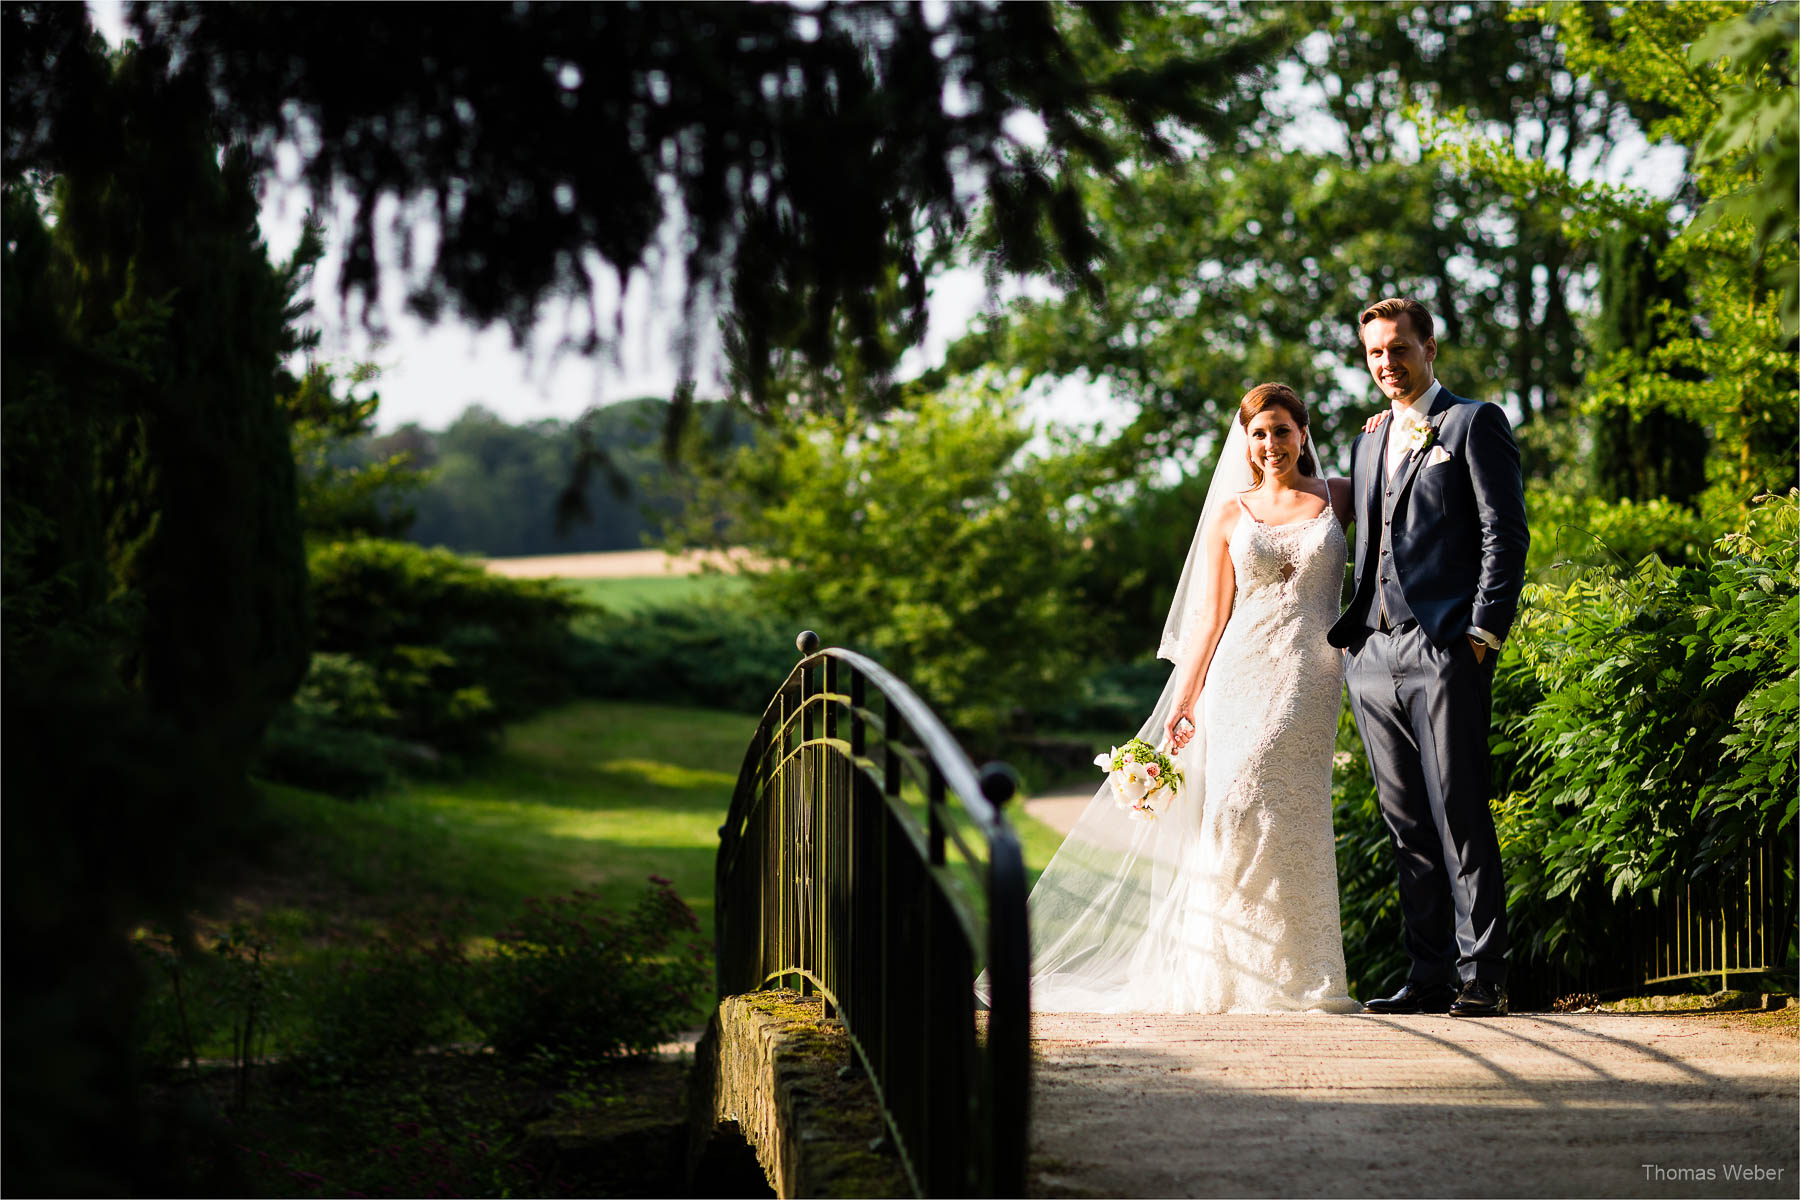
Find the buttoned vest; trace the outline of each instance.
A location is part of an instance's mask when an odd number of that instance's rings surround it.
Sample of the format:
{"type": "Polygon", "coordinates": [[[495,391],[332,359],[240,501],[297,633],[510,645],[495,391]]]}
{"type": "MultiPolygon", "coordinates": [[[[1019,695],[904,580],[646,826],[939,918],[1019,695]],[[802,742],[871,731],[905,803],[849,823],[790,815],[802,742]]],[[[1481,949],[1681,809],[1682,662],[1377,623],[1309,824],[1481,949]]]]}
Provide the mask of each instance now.
{"type": "Polygon", "coordinates": [[[1392,521],[1397,494],[1406,477],[1404,462],[1390,475],[1387,469],[1387,439],[1384,438],[1382,453],[1377,466],[1381,481],[1381,523],[1376,578],[1376,594],[1368,609],[1366,620],[1369,629],[1381,629],[1384,612],[1388,628],[1396,628],[1414,617],[1402,590],[1392,552],[1392,521]]]}

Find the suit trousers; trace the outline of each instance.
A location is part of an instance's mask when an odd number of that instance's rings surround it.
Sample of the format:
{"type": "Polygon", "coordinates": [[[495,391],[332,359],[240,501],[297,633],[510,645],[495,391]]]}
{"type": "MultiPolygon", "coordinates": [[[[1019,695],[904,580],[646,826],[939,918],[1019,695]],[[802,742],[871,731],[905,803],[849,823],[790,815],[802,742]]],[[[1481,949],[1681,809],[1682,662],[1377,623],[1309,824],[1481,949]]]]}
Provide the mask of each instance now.
{"type": "Polygon", "coordinates": [[[1375,777],[1380,808],[1398,856],[1399,889],[1412,982],[1435,983],[1478,979],[1504,986],[1507,968],[1506,880],[1490,808],[1489,732],[1495,650],[1478,663],[1466,638],[1459,637],[1447,648],[1436,647],[1412,620],[1392,630],[1374,630],[1349,651],[1346,677],[1353,711],[1375,777]]]}

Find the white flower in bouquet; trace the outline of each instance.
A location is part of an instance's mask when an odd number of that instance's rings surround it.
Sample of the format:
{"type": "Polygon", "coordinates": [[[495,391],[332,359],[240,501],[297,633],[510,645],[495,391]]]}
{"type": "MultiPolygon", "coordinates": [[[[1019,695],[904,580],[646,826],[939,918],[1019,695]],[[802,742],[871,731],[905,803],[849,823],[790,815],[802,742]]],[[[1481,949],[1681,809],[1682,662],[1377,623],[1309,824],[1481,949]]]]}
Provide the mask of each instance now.
{"type": "Polygon", "coordinates": [[[1141,804],[1152,788],[1152,782],[1143,765],[1127,761],[1123,767],[1112,775],[1112,782],[1115,794],[1121,807],[1134,807],[1141,804]]]}
{"type": "Polygon", "coordinates": [[[1132,820],[1154,820],[1159,807],[1174,799],[1184,778],[1168,755],[1140,739],[1134,738],[1123,747],[1113,747],[1110,752],[1096,757],[1095,764],[1108,772],[1108,779],[1114,793],[1116,803],[1132,820]]]}

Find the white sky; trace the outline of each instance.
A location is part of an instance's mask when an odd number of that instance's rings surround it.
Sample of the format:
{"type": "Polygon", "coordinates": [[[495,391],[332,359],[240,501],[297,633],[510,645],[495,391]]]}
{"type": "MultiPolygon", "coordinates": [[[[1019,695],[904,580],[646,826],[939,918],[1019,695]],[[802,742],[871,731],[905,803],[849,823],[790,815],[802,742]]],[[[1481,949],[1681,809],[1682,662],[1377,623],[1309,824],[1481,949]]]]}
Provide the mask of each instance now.
{"type": "MultiPolygon", "coordinates": [[[[431,327],[405,313],[399,303],[402,288],[390,282],[382,311],[389,338],[378,344],[354,321],[345,320],[334,288],[336,245],[331,243],[314,282],[315,319],[324,334],[320,357],[342,365],[371,360],[381,367],[379,427],[386,431],[408,422],[441,429],[471,404],[480,403],[513,423],[552,417],[570,419],[596,404],[650,395],[668,396],[676,382],[674,277],[635,280],[624,299],[624,334],[614,358],[555,353],[562,324],[561,311],[551,306],[527,348],[516,348],[504,327],[479,330],[450,318],[431,327]]],[[[943,274],[932,283],[930,321],[925,344],[903,364],[910,372],[941,361],[947,344],[961,333],[989,299],[978,271],[958,270],[943,274]]],[[[1110,397],[1105,390],[1069,382],[1038,398],[1033,407],[1040,417],[1072,424],[1122,426],[1131,416],[1130,406],[1110,397]]],[[[1652,148],[1640,142],[1617,152],[1594,173],[1610,182],[1628,182],[1665,194],[1680,168],[1680,151],[1668,147],[1652,148]]],[[[293,189],[275,181],[265,193],[262,224],[273,257],[285,258],[297,241],[304,209],[293,189]]],[[[95,26],[116,45],[124,30],[120,0],[88,0],[95,26]]],[[[1308,101],[1291,71],[1280,85],[1283,102],[1302,110],[1308,101]]],[[[1326,122],[1312,126],[1303,119],[1291,128],[1296,147],[1316,141],[1326,122]]],[[[708,395],[707,359],[701,358],[701,395],[708,395]]],[[[606,300],[616,303],[616,283],[606,300]]]]}

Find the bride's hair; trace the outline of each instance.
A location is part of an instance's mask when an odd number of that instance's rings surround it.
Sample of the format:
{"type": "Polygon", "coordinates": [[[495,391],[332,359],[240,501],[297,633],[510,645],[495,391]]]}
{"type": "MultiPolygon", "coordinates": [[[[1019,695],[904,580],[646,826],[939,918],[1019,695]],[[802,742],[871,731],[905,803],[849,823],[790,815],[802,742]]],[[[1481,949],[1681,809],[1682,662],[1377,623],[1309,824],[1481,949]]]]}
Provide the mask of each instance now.
{"type": "MultiPolygon", "coordinates": [[[[1308,415],[1305,405],[1293,389],[1283,383],[1265,383],[1253,387],[1241,400],[1238,416],[1239,424],[1246,428],[1254,417],[1272,407],[1282,407],[1294,418],[1302,434],[1302,447],[1298,462],[1298,470],[1303,475],[1312,476],[1317,474],[1317,465],[1314,461],[1305,434],[1308,427],[1308,415]]],[[[1264,472],[1252,456],[1249,463],[1254,487],[1261,486],[1264,472]]]]}

